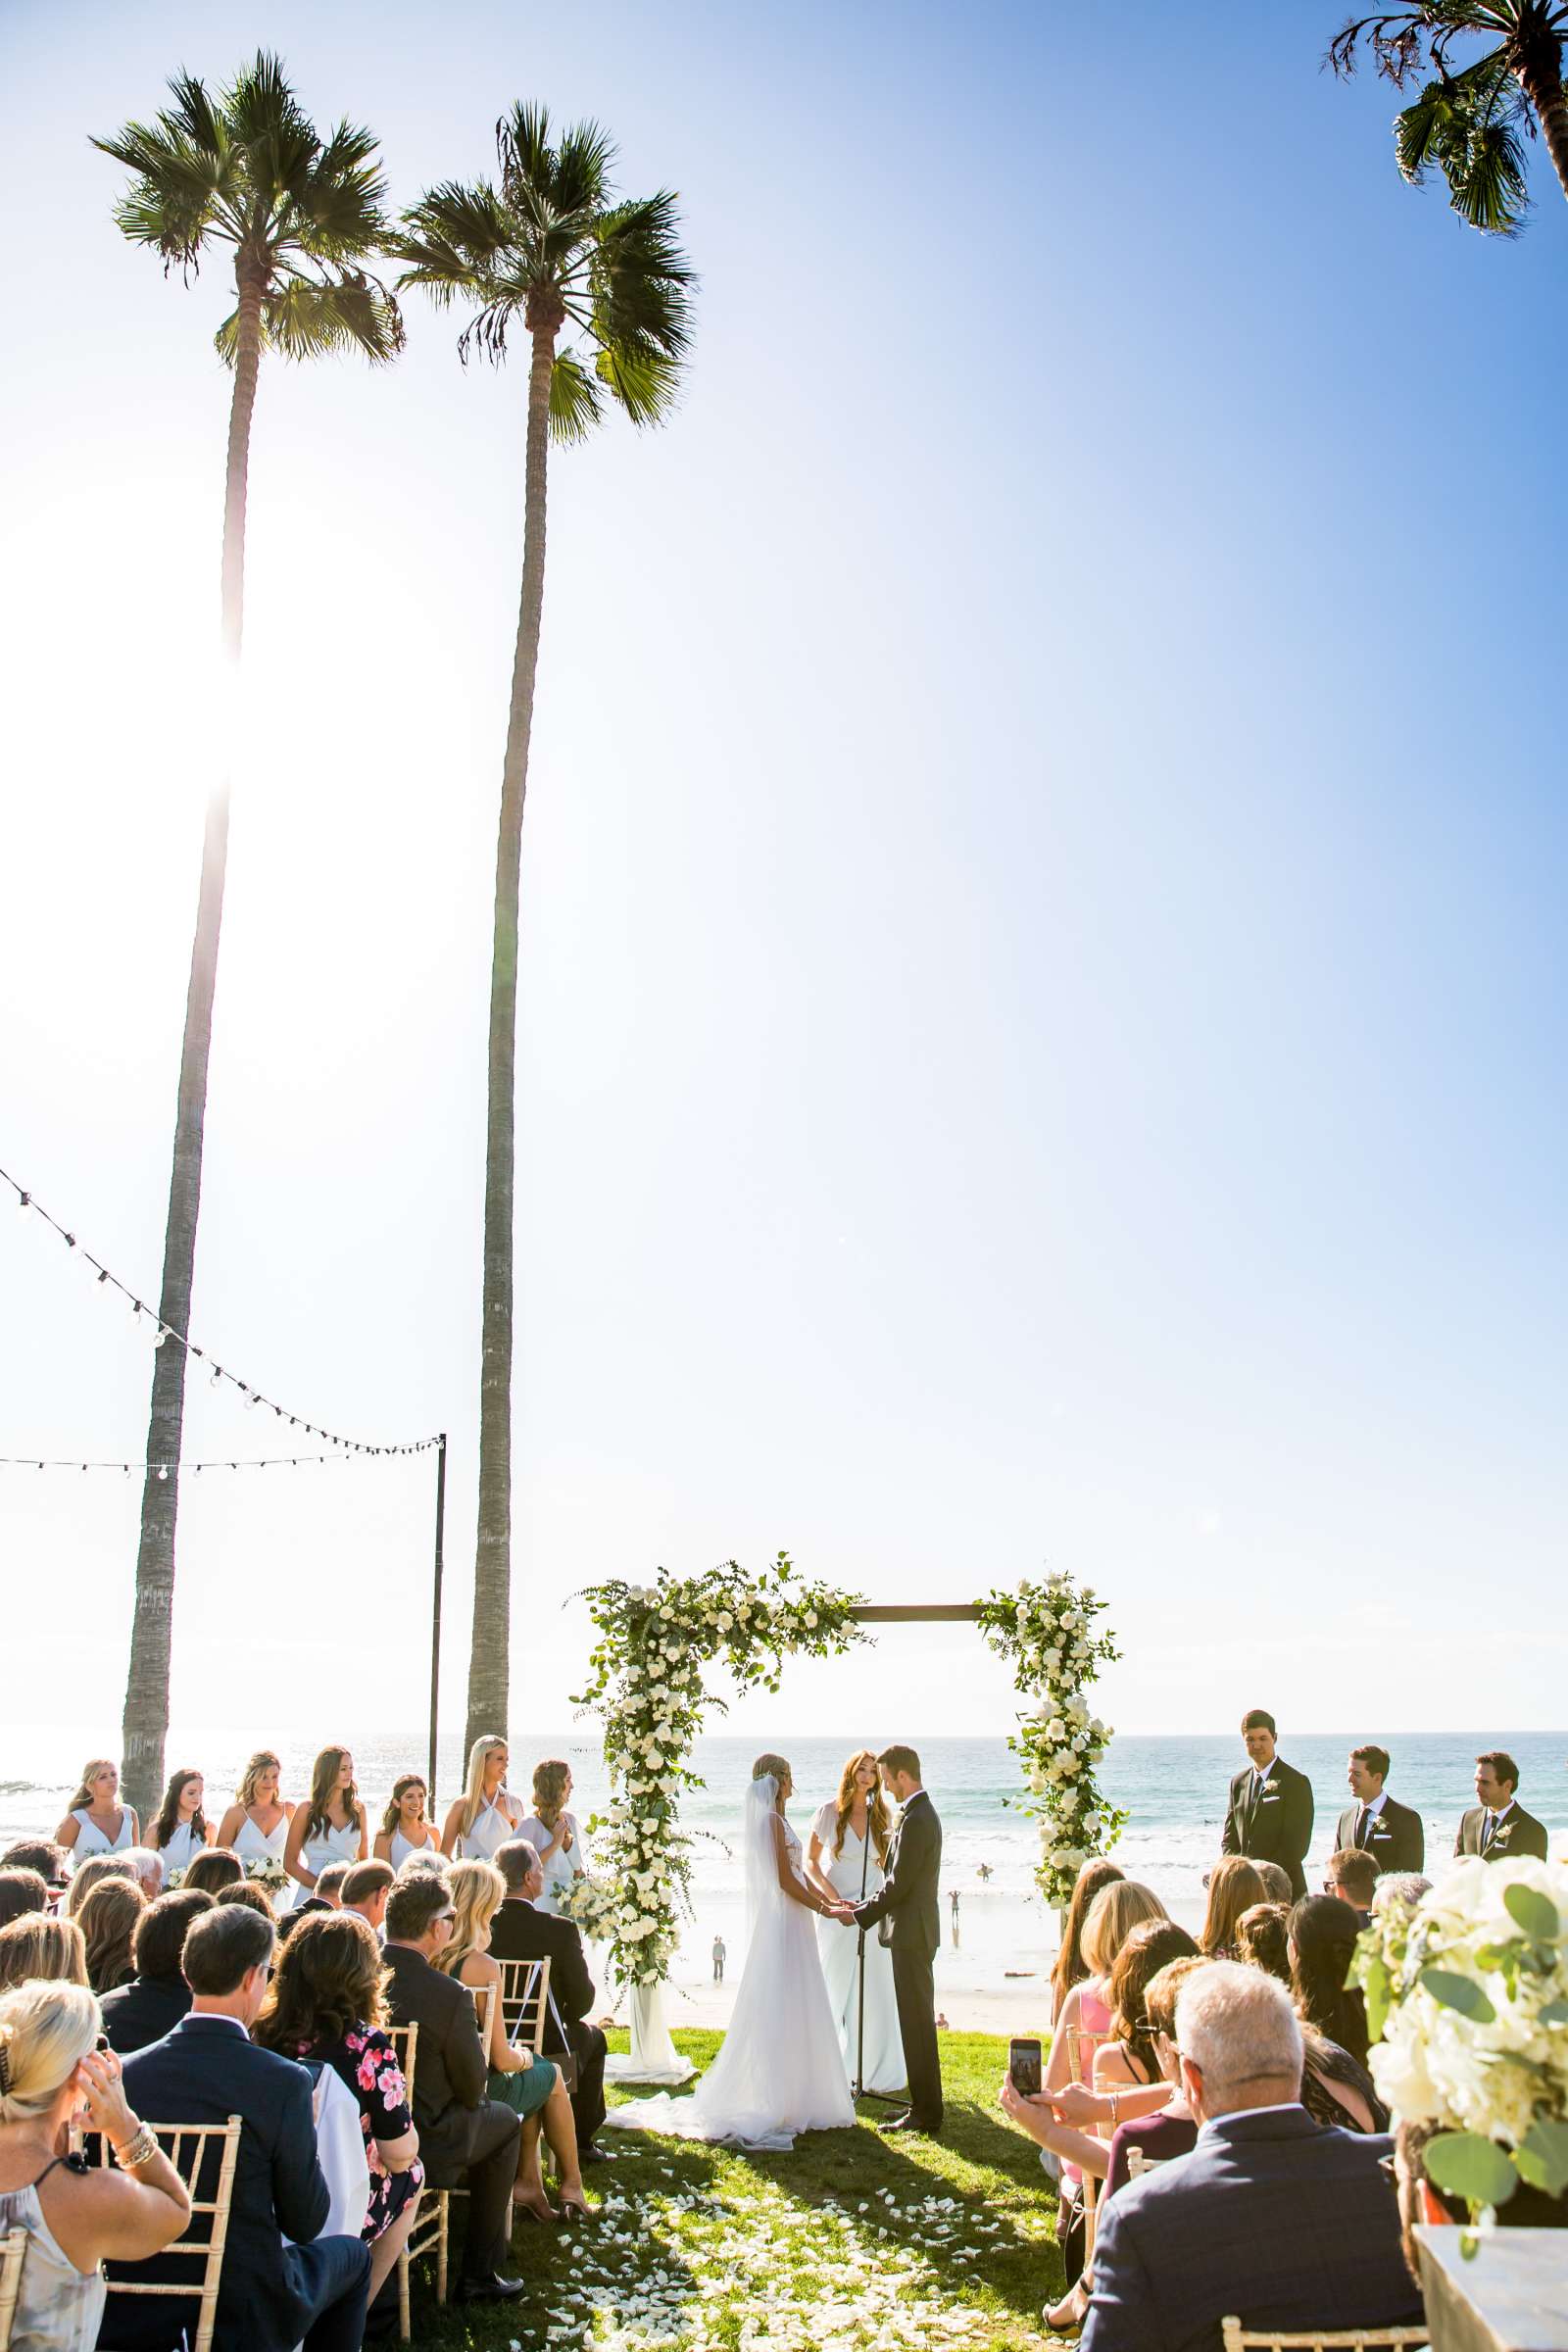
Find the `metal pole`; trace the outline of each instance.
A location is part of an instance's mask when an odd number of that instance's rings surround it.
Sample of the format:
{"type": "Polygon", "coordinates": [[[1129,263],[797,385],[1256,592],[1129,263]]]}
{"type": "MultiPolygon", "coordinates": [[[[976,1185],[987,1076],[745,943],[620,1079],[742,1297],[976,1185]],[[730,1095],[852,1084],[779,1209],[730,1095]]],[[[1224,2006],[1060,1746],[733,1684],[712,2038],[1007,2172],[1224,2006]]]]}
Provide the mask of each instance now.
{"type": "Polygon", "coordinates": [[[434,1541],[429,1722],[428,1818],[437,1819],[437,1743],[442,1596],[447,1434],[443,1432],[438,1436],[434,1541]]]}

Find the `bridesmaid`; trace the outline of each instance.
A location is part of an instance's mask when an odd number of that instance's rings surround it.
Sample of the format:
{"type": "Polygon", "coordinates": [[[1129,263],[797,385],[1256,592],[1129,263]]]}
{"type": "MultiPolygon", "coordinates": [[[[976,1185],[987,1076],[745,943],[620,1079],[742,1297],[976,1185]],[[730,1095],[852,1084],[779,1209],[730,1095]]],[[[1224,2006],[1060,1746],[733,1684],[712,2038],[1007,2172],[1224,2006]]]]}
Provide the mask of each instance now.
{"type": "Polygon", "coordinates": [[[388,1863],[396,1873],[412,1855],[420,1852],[439,1854],[441,1848],[433,1826],[426,1818],[427,1788],[423,1777],[410,1772],[396,1779],[380,1829],[373,1841],[373,1858],[388,1863]]]}
{"type": "Polygon", "coordinates": [[[504,1784],[510,1755],[506,1740],[498,1736],[479,1736],[469,1751],[466,1791],[449,1810],[441,1839],[441,1851],[450,1858],[491,1859],[500,1845],[517,1837],[524,1810],[504,1784]]]}
{"type": "Polygon", "coordinates": [[[232,1850],[245,1864],[260,1858],[283,1863],[287,1832],[297,1809],[294,1803],[280,1798],[281,1764],[275,1752],[263,1749],[250,1756],[234,1800],[220,1823],[216,1844],[232,1850]]]}
{"type": "Polygon", "coordinates": [[[285,1842],[284,1867],[297,1886],[288,1908],[296,1908],[315,1887],[318,1873],[330,1862],[356,1863],[369,1858],[367,1815],[354,1784],[354,1765],[351,1750],[332,1744],[319,1752],[314,1764],[309,1803],[296,1806],[285,1842]]]}
{"type": "Polygon", "coordinates": [[[73,1869],[92,1855],[123,1850],[140,1842],[139,1821],[133,1808],[119,1805],[119,1769],[111,1759],[90,1759],[83,1768],[79,1785],[67,1815],[54,1834],[54,1842],[71,1852],[73,1869]]]}
{"type": "Polygon", "coordinates": [[[165,1882],[172,1872],[185,1870],[196,1853],[214,1842],[214,1832],[203,1815],[204,1775],[192,1768],[176,1770],[169,1781],[161,1810],[149,1833],[149,1844],[159,1855],[165,1882]]]}
{"type": "Polygon", "coordinates": [[[532,1784],[533,1810],[514,1834],[534,1845],[544,1870],[544,1889],[533,1905],[538,1912],[559,1913],[562,1895],[586,1869],[582,1835],[575,1816],[565,1809],[573,1788],[570,1768],[564,1760],[546,1760],[535,1768],[532,1784]]]}

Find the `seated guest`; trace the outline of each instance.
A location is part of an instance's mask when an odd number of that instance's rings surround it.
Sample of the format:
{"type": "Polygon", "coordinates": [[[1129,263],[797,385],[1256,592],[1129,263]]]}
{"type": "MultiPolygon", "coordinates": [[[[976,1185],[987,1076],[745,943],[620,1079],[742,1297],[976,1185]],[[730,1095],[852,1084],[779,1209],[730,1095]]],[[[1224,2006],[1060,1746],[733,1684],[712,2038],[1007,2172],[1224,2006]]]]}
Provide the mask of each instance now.
{"type": "Polygon", "coordinates": [[[213,1907],[213,1898],[196,1889],[182,1887],[160,1897],[143,1910],[133,1929],[132,1955],[135,1973],[130,1983],[105,1995],[101,2004],[105,2031],[112,2048],[123,2058],[163,2038],[190,2009],[191,1996],[181,1969],[184,1941],[191,1924],[213,1907]]]}
{"type": "Polygon", "coordinates": [[[1181,1986],[1194,1971],[1206,1965],[1200,1954],[1172,1959],[1150,1981],[1143,1995],[1146,2023],[1159,2078],[1172,2087],[1168,2104],[1146,2116],[1117,2123],[1112,2136],[1104,2195],[1112,2194],[1131,2179],[1134,2149],[1146,2164],[1163,2163],[1190,2152],[1197,2142],[1198,2125],[1187,2102],[1176,2042],[1175,2010],[1181,1986]]]}
{"type": "Polygon", "coordinates": [[[165,1888],[165,1858],[148,1845],[138,1845],[126,1849],[117,1859],[127,1867],[127,1874],[137,1882],[147,1902],[154,1901],[165,1888]]]}
{"type": "Polygon", "coordinates": [[[340,1912],[309,1916],[279,1948],[277,1965],[253,2033],[261,2045],[301,2061],[314,2060],[328,2064],[357,2101],[370,2180],[370,2197],[362,2235],[371,2252],[369,2295],[372,2302],[393,2269],[413,2230],[424,2175],[418,2160],[418,2140],[396,2052],[385,2031],[384,1970],[379,1946],[365,1921],[345,1906],[340,1912]]]}
{"type": "Polygon", "coordinates": [[[351,1870],[356,1866],[348,1861],[339,1860],[326,1863],[318,1873],[313,1890],[317,1897],[329,1908],[334,1910],[341,1907],[343,1897],[342,1890],[351,1870]]]}
{"type": "Polygon", "coordinates": [[[469,2192],[468,2224],[457,2300],[513,2300],[526,2292],[526,2281],[501,2274],[509,2247],[520,2131],[514,2109],[487,2096],[487,2070],[472,2000],[462,1984],[438,1972],[433,1963],[450,1941],[454,1919],[451,1891],[441,1875],[420,1872],[398,1880],[388,1899],[384,1958],[389,1972],[388,2014],[393,2025],[416,2024],[419,2030],[415,2073],[414,2113],[427,2181],[433,2189],[466,2186],[469,2192]]]}
{"type": "Polygon", "coordinates": [[[1291,1981],[1303,2034],[1304,2060],[1302,2102],[1315,2120],[1360,2133],[1383,2132],[1389,2117],[1366,2069],[1367,2028],[1361,1990],[1345,1984],[1357,1931],[1348,1906],[1332,1897],[1309,1897],[1293,1909],[1289,1929],[1291,1981]]]}
{"type": "Polygon", "coordinates": [[[407,1856],[397,1868],[398,1881],[426,1874],[445,1879],[450,1871],[450,1861],[438,1847],[417,1850],[407,1856]]]}
{"type": "Polygon", "coordinates": [[[47,1912],[49,1905],[49,1887],[45,1880],[35,1869],[13,1866],[0,1866],[0,1926],[26,1914],[47,1912]]]}
{"type": "Polygon", "coordinates": [[[1263,1886],[1265,1902],[1282,1904],[1288,1910],[1295,1898],[1289,1871],[1277,1862],[1251,1857],[1253,1866],[1263,1886]]]}
{"type": "Polygon", "coordinates": [[[78,1923],[66,1918],[26,1913],[0,1929],[0,1991],[35,1979],[69,1982],[87,1987],[85,1943],[78,1923]]]}
{"type": "Polygon", "coordinates": [[[91,1856],[80,1865],[73,1877],[62,1907],[66,1917],[75,1918],[93,1887],[107,1879],[117,1879],[129,1884],[138,1884],[135,1866],[130,1853],[91,1856]]]}
{"type": "Polygon", "coordinates": [[[577,2158],[574,2124],[560,2069],[550,2060],[514,2046],[508,2038],[499,1967],[489,1950],[491,1923],[504,1902],[505,1880],[493,1864],[474,1856],[455,1864],[450,1878],[454,1919],[451,1938],[433,1965],[476,1992],[489,1989],[487,2055],[489,2095],[510,2105],[522,2121],[514,2201],[541,2222],[587,2218],[577,2158]],[[561,2175],[561,2214],[549,2205],[540,2168],[539,2145],[541,2127],[547,2135],[561,2175]]]}
{"type": "Polygon", "coordinates": [[[185,1870],[182,1882],[183,1888],[204,1891],[216,1897],[227,1886],[241,1883],[245,1876],[244,1865],[232,1850],[209,1845],[195,1855],[185,1870]]]}
{"type": "Polygon", "coordinates": [[[1277,1902],[1265,1902],[1250,1907],[1239,1916],[1235,1929],[1236,1956],[1245,1964],[1259,1967],[1282,1983],[1290,1985],[1292,1979],[1289,1945],[1289,1905],[1277,1902]]]}
{"type": "Polygon", "coordinates": [[[1478,1804],[1463,1814],[1453,1851],[1455,1856],[1478,1855],[1492,1863],[1530,1855],[1545,1861],[1549,1853],[1546,1828],[1518,1804],[1519,1766],[1506,1751],[1488,1751],[1476,1759],[1475,1786],[1478,1804]]]}
{"type": "Polygon", "coordinates": [[[93,1888],[75,1916],[84,1939],[89,1985],[97,1994],[106,1994],[128,1983],[134,1972],[130,1946],[134,1931],[147,1906],[137,1884],[107,1879],[93,1888]]]}
{"type": "Polygon", "coordinates": [[[1205,1958],[1236,1958],[1236,1923],[1242,1912],[1265,1899],[1262,1884],[1252,1863],[1243,1855],[1232,1854],[1217,1861],[1209,1875],[1205,1915],[1199,1941],[1205,1958]]]}
{"type": "Polygon", "coordinates": [[[1384,1791],[1391,1761],[1387,1749],[1370,1744],[1351,1749],[1346,1778],[1354,1801],[1339,1817],[1335,1842],[1337,1849],[1352,1848],[1367,1851],[1379,1872],[1421,1872],[1424,1864],[1424,1825],[1418,1812],[1396,1801],[1384,1791]]]}
{"type": "MultiPolygon", "coordinates": [[[[244,1906],[215,1907],[187,1927],[182,1965],[192,1995],[191,2012],[163,2039],[124,2062],[125,2092],[138,2109],[162,2123],[219,2124],[237,2113],[242,2128],[217,2314],[217,2342],[254,2352],[357,2352],[364,2333],[370,2256],[358,2238],[318,2236],[329,2210],[329,2193],[317,2156],[312,2079],[305,2069],[251,2042],[249,2034],[265,1995],[275,1944],[271,1927],[244,1906]]],[[[137,2297],[116,2314],[114,2341],[127,2352],[162,2352],[190,2316],[189,2305],[160,2296],[137,2297]]],[[[138,2275],[153,2283],[191,2274],[154,2263],[138,2275]]]]}
{"type": "Polygon", "coordinates": [[[1434,1884],[1420,1873],[1398,1873],[1380,1877],[1373,1895],[1371,1909],[1375,1917],[1396,1906],[1412,1914],[1434,1884]]]}
{"type": "MultiPolygon", "coordinates": [[[[503,1843],[494,1858],[506,1885],[506,1897],[490,1926],[490,1952],[497,1961],[551,1960],[544,2046],[547,2057],[569,2053],[576,2061],[576,2088],[570,2093],[579,2163],[610,2160],[593,2142],[605,2116],[604,2080],[607,2046],[603,2032],[589,2021],[595,1995],[579,1930],[571,1920],[537,1910],[536,1890],[543,1883],[537,1852],[524,1840],[503,1843]]],[[[514,2004],[506,2018],[509,2033],[514,2029],[518,2014],[514,2004]]]]}
{"type": "Polygon", "coordinates": [[[1049,2024],[1054,2026],[1061,2014],[1068,1992],[1090,1974],[1082,1953],[1083,1929],[1093,1901],[1104,1886],[1126,1879],[1121,1867],[1102,1857],[1091,1860],[1080,1867],[1070,1900],[1052,1981],[1049,2024]]]}
{"type": "Polygon", "coordinates": [[[275,1925],[275,1919],[271,1903],[264,1889],[258,1885],[246,1879],[226,1886],[220,1889],[215,1899],[218,1906],[239,1905],[250,1909],[259,1916],[275,1925]]]}
{"type": "Polygon", "coordinates": [[[18,2352],[93,2352],[107,2292],[99,2265],[108,2257],[135,2262],[158,2253],[182,2233],[191,2204],[182,2179],[126,2101],[118,2058],[97,2049],[98,2005],[88,1989],[62,1982],[36,1982],[0,1996],[0,2238],[17,2230],[26,2232],[18,2302],[5,2333],[18,2352]],[[119,2166],[75,2169],[66,2156],[71,2131],[80,2121],[114,2147],[119,2166]]]}
{"type": "Polygon", "coordinates": [[[1423,2309],[1401,2259],[1397,2207],[1380,2164],[1392,2145],[1385,2137],[1357,2137],[1315,2123],[1300,2105],[1301,2033],[1284,1988],[1259,1970],[1214,1962],[1188,1974],[1177,1996],[1176,2036],[1187,2102],[1200,2129],[1193,2153],[1130,2182],[1103,2206],[1096,2241],[1093,2291],[1082,2342],[1086,2352],[1218,2352],[1220,2320],[1234,2313],[1248,2328],[1309,2332],[1416,2324],[1423,2309]]]}
{"type": "Polygon", "coordinates": [[[387,1898],[395,1880],[395,1873],[391,1865],[384,1861],[373,1860],[352,1866],[342,1884],[341,1908],[362,1917],[377,1935],[383,1927],[387,1898]]]}
{"type": "Polygon", "coordinates": [[[0,1868],[22,1868],[35,1871],[53,1891],[62,1888],[68,1881],[67,1857],[64,1849],[51,1841],[24,1838],[14,1843],[0,1855],[0,1868]]]}
{"type": "Polygon", "coordinates": [[[149,1830],[148,1844],[158,1853],[164,1878],[185,1870],[198,1852],[215,1842],[215,1835],[203,1812],[204,1781],[202,1774],[193,1768],[176,1769],[168,1784],[159,1815],[149,1830]]]}
{"type": "Polygon", "coordinates": [[[1356,1914],[1358,1932],[1369,1924],[1373,1897],[1379,1873],[1371,1854],[1357,1848],[1344,1848],[1332,1853],[1326,1864],[1322,1894],[1341,1900],[1356,1914]]]}

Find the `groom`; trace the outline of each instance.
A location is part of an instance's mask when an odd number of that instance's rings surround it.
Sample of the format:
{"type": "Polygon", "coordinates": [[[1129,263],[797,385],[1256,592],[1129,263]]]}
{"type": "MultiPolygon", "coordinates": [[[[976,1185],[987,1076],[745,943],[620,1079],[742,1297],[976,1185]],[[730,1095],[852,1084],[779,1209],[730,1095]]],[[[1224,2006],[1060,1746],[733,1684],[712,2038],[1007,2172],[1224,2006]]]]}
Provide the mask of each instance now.
{"type": "Polygon", "coordinates": [[[942,1836],[940,1820],[920,1781],[920,1761],[912,1746],[893,1744],[878,1756],[882,1784],[903,1811],[892,1840],[884,1883],[877,1895],[852,1908],[853,1921],[861,1931],[879,1924],[881,1941],[890,1946],[898,2016],[905,2056],[910,2106],[883,2128],[939,2134],[943,2124],[943,2095],[935,2022],[933,1960],[940,1940],[938,1895],[942,1836]]]}

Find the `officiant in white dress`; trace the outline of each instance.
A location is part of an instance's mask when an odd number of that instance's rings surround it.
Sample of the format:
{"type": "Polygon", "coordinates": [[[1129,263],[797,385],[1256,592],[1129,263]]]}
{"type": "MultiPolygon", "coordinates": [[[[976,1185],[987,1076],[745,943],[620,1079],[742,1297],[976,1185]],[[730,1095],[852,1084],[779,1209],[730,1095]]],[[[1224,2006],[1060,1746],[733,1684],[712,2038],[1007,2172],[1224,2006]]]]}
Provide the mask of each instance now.
{"type": "MultiPolygon", "coordinates": [[[[836,1922],[820,1919],[816,1930],[823,1972],[851,2083],[855,2082],[858,2050],[862,2059],[862,2089],[887,2094],[904,2091],[906,2069],[896,2004],[891,1952],[873,1933],[863,1939],[864,1975],[863,2050],[860,2039],[858,1934],[845,1932],[836,1922]]],[[[868,1899],[881,1890],[893,1827],[875,1754],[865,1749],[849,1757],[837,1795],[818,1808],[808,1843],[807,1876],[828,1900],[857,1902],[868,1899]]]]}

